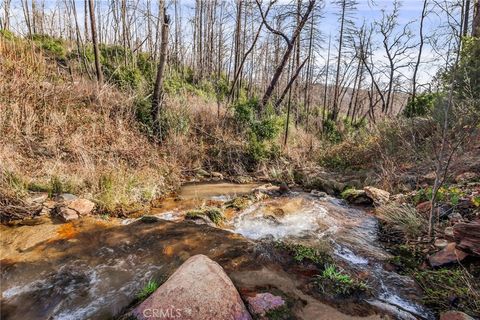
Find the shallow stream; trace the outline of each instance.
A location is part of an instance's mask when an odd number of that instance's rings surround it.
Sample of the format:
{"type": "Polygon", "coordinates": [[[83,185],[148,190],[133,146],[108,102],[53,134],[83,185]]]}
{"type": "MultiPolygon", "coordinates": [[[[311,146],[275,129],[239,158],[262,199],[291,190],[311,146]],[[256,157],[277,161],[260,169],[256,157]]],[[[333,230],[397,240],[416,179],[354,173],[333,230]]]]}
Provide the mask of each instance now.
{"type": "Polygon", "coordinates": [[[292,298],[294,313],[300,319],[432,319],[432,315],[415,301],[419,301],[419,292],[412,279],[384,270],[384,261],[390,257],[377,241],[377,222],[374,216],[365,211],[349,207],[337,199],[326,196],[318,197],[297,191],[283,196],[275,196],[252,204],[239,212],[229,213],[229,219],[219,228],[183,221],[184,211],[204,205],[220,204],[248,192],[257,185],[241,185],[219,183],[186,185],[177,197],[166,199],[148,213],[161,218],[158,222],[144,221],[132,218],[103,220],[95,217],[86,217],[74,222],[63,224],[47,218],[41,218],[33,225],[11,227],[1,226],[1,319],[108,319],[120,314],[135,302],[136,295],[150,279],[162,281],[189,257],[196,254],[204,254],[221,264],[242,293],[263,288],[279,291],[292,298]],[[374,297],[363,301],[324,301],[316,295],[311,294],[308,277],[301,273],[290,272],[290,268],[269,257],[268,244],[276,240],[290,241],[315,247],[327,241],[332,245],[336,262],[347,270],[362,276],[374,292],[374,297]]]}

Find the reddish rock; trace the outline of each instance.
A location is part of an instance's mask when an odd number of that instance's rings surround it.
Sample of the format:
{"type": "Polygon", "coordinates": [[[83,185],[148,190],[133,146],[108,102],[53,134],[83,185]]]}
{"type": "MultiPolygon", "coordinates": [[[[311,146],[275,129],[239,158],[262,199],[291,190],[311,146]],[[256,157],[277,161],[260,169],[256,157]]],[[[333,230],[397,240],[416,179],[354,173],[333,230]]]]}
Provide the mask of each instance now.
{"type": "Polygon", "coordinates": [[[78,213],[74,210],[70,209],[66,207],[60,207],[58,210],[58,214],[61,220],[62,220],[65,222],[78,219],[79,217],[78,213]]]}
{"type": "Polygon", "coordinates": [[[457,243],[457,248],[465,251],[477,256],[480,256],[480,220],[478,220],[468,223],[459,223],[454,225],[453,230],[455,240],[457,243]]]}
{"type": "Polygon", "coordinates": [[[285,305],[285,302],[282,297],[277,296],[270,294],[272,293],[258,293],[251,297],[246,298],[248,304],[248,308],[252,314],[262,317],[269,311],[277,309],[285,305]]]}
{"type": "Polygon", "coordinates": [[[431,202],[429,201],[419,203],[416,207],[416,210],[420,213],[426,215],[430,213],[431,209],[431,202]]]}
{"type": "Polygon", "coordinates": [[[190,258],[182,264],[168,280],[148,298],[132,311],[132,315],[139,319],[158,319],[167,320],[180,319],[184,320],[209,319],[251,320],[251,317],[233,284],[220,265],[203,255],[197,255],[190,258]]]}
{"type": "Polygon", "coordinates": [[[433,267],[438,267],[450,264],[459,262],[466,258],[468,254],[460,250],[456,249],[456,244],[452,242],[448,244],[445,248],[439,251],[428,257],[429,264],[433,267]]]}
{"type": "Polygon", "coordinates": [[[462,312],[458,311],[447,311],[449,312],[445,312],[440,315],[440,320],[474,320],[473,318],[466,314],[462,312]]]}

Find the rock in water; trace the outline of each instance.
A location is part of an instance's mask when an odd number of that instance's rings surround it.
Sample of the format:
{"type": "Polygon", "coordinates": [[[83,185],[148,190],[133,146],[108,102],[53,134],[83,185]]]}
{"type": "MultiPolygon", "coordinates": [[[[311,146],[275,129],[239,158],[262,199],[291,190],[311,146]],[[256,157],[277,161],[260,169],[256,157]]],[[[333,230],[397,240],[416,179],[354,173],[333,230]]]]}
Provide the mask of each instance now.
{"type": "Polygon", "coordinates": [[[203,255],[197,255],[190,258],[181,265],[167,281],[148,298],[132,311],[132,315],[139,319],[160,319],[164,320],[171,319],[194,320],[198,319],[237,320],[248,320],[252,319],[232,282],[220,265],[203,255]]]}
{"type": "Polygon", "coordinates": [[[474,320],[473,318],[466,314],[462,312],[458,311],[447,311],[449,312],[445,312],[440,315],[440,320],[474,320]]]}
{"type": "Polygon", "coordinates": [[[438,267],[461,261],[466,258],[468,254],[460,250],[456,249],[456,243],[449,243],[446,247],[439,251],[428,257],[429,264],[433,267],[438,267]]]}
{"type": "Polygon", "coordinates": [[[480,220],[478,220],[468,223],[458,223],[454,225],[453,230],[455,240],[457,243],[457,247],[476,256],[480,256],[480,220]]]}
{"type": "Polygon", "coordinates": [[[368,186],[363,189],[368,197],[371,198],[376,206],[383,205],[389,202],[390,194],[389,192],[376,188],[369,186],[368,186]]]}

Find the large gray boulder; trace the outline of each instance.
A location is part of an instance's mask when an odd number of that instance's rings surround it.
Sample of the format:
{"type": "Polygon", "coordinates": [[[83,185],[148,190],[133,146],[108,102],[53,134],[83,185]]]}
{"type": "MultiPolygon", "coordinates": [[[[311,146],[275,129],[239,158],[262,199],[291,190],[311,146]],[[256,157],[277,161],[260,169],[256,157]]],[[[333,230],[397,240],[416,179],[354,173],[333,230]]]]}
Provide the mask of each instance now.
{"type": "Polygon", "coordinates": [[[251,320],[251,316],[248,312],[238,292],[230,279],[226,274],[221,266],[204,255],[197,255],[190,258],[181,265],[167,281],[148,298],[132,311],[132,315],[139,319],[181,319],[185,320],[202,319],[231,320],[251,320]]]}

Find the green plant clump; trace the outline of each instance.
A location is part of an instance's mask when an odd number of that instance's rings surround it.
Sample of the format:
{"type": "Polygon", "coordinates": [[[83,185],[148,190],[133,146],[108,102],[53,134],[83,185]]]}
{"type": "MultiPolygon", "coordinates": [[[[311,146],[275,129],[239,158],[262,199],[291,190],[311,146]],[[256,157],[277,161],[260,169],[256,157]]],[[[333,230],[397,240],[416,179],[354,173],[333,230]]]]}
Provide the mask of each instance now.
{"type": "Polygon", "coordinates": [[[52,36],[37,34],[31,36],[32,40],[38,45],[46,52],[58,58],[62,59],[66,57],[67,49],[63,40],[51,37],[52,36]]]}
{"type": "Polygon", "coordinates": [[[434,93],[426,92],[428,93],[423,93],[416,95],[415,100],[410,100],[403,111],[403,115],[408,118],[420,116],[427,116],[433,109],[437,100],[439,97],[439,93],[434,93]]]}
{"type": "Polygon", "coordinates": [[[149,280],[145,285],[140,291],[137,295],[138,300],[144,300],[159,288],[159,284],[157,281],[153,280],[149,280]]]}
{"type": "Polygon", "coordinates": [[[367,286],[364,282],[354,279],[349,275],[343,272],[338,270],[334,265],[330,265],[325,268],[325,270],[317,277],[316,282],[319,288],[325,293],[333,293],[340,296],[349,296],[355,293],[366,291],[367,286]]]}
{"type": "Polygon", "coordinates": [[[280,242],[276,242],[276,247],[289,251],[293,258],[296,262],[300,262],[309,261],[315,263],[316,265],[323,266],[332,262],[332,258],[330,255],[330,246],[327,242],[323,242],[316,248],[311,247],[303,245],[304,244],[287,243],[279,241],[280,242]]]}

